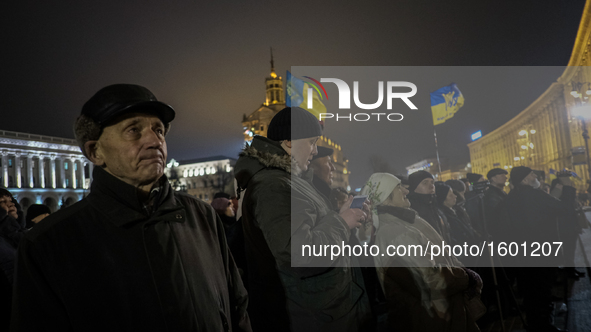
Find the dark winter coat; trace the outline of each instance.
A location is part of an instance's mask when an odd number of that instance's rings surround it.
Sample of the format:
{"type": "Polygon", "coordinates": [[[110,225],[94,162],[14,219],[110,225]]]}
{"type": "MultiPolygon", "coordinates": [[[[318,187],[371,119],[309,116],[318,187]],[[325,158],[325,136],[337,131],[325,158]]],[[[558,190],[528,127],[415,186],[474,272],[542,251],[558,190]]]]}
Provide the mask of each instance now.
{"type": "Polygon", "coordinates": [[[450,227],[450,232],[451,236],[454,241],[454,244],[463,245],[465,242],[469,244],[477,244],[478,240],[475,230],[471,226],[469,220],[464,219],[457,214],[455,210],[446,206],[441,206],[440,208],[441,212],[445,215],[447,221],[450,227]]]}
{"type": "MultiPolygon", "coordinates": [[[[558,221],[560,217],[570,216],[575,213],[574,204],[576,193],[575,187],[563,186],[563,194],[559,200],[544,192],[527,185],[520,184],[513,189],[499,206],[502,210],[505,230],[501,238],[494,241],[516,242],[520,244],[526,241],[530,252],[536,248],[531,246],[532,241],[539,243],[561,241],[558,232],[558,221]]],[[[558,266],[561,256],[555,257],[556,245],[553,245],[552,255],[545,257],[540,249],[537,253],[539,258],[532,258],[530,254],[527,259],[521,259],[520,265],[547,266],[554,265],[550,261],[555,261],[558,266]],[[543,258],[546,262],[540,263],[543,258]]]]}
{"type": "Polygon", "coordinates": [[[499,213],[500,209],[498,208],[500,203],[504,201],[507,197],[507,193],[501,189],[497,187],[491,185],[485,192],[483,198],[484,211],[486,220],[486,224],[488,233],[494,240],[495,236],[497,239],[504,231],[505,225],[503,225],[503,220],[501,220],[501,216],[499,213]]]}
{"type": "Polygon", "coordinates": [[[438,208],[436,197],[435,195],[423,194],[412,192],[406,196],[411,203],[411,208],[417,212],[419,216],[428,222],[442,237],[447,243],[451,243],[452,239],[450,233],[450,227],[445,216],[438,208]]]}
{"type": "Polygon", "coordinates": [[[235,168],[237,183],[241,189],[246,189],[242,206],[242,215],[249,272],[249,289],[251,294],[249,311],[254,331],[361,331],[369,313],[367,297],[362,286],[355,282],[351,267],[347,265],[347,261],[341,261],[338,267],[318,267],[319,265],[330,266],[330,260],[322,257],[302,257],[301,245],[340,245],[349,241],[350,232],[345,222],[328,204],[312,185],[301,178],[298,170],[292,171],[290,157],[277,142],[256,135],[251,145],[242,152],[235,168]]]}
{"type": "Polygon", "coordinates": [[[145,208],[138,197],[136,188],[121,181],[100,168],[95,167],[90,196],[72,206],[51,215],[38,224],[22,241],[19,249],[12,324],[12,331],[223,331],[250,330],[246,309],[247,295],[226,244],[222,223],[210,205],[184,194],[172,190],[165,176],[160,179],[160,190],[152,190],[154,204],[151,209],[145,208]]]}
{"type": "Polygon", "coordinates": [[[25,230],[20,222],[7,214],[6,210],[0,208],[0,331],[8,330],[10,319],[12,296],[12,288],[14,281],[14,268],[17,250],[19,243],[25,234],[25,230]]]}

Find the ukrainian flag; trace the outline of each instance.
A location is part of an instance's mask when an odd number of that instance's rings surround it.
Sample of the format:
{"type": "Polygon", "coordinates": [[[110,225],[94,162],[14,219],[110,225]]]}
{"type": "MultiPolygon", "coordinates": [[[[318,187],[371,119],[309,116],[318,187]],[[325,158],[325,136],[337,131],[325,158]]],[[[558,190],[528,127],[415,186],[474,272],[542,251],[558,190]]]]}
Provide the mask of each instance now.
{"type": "Polygon", "coordinates": [[[317,87],[298,78],[287,71],[286,78],[287,76],[286,91],[286,106],[291,107],[299,107],[307,110],[320,120],[320,114],[328,112],[327,111],[326,107],[321,100],[321,97],[317,91],[317,87]],[[308,94],[310,90],[313,95],[312,106],[311,110],[308,107],[308,94]]]}
{"type": "Polygon", "coordinates": [[[452,84],[439,89],[431,93],[430,92],[431,102],[431,106],[434,126],[444,123],[447,120],[453,117],[456,112],[464,105],[464,98],[462,94],[455,83],[452,84]]]}

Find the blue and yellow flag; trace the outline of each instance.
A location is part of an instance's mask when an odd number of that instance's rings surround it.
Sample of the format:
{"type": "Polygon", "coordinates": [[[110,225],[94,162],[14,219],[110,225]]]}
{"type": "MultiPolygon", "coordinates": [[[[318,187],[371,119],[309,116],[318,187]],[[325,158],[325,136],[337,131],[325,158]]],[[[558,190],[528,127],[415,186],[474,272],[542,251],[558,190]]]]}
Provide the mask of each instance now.
{"type": "Polygon", "coordinates": [[[444,123],[447,120],[453,117],[456,112],[464,105],[464,98],[462,94],[455,83],[452,84],[439,89],[431,93],[430,92],[431,102],[431,106],[434,126],[444,123]]]}
{"type": "Polygon", "coordinates": [[[321,100],[322,96],[318,88],[315,84],[306,82],[294,76],[287,70],[286,78],[287,76],[286,89],[286,106],[291,107],[300,107],[307,110],[320,120],[320,113],[326,113],[327,109],[321,100]],[[308,108],[309,104],[309,95],[311,92],[311,108],[308,108]]]}

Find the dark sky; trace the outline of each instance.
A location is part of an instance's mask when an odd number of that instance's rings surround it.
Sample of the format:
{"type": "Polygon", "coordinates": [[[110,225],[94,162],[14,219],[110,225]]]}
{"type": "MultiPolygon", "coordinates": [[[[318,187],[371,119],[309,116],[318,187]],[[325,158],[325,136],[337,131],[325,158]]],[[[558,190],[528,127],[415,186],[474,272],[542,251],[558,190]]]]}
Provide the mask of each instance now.
{"type": "MultiPolygon", "coordinates": [[[[115,83],[136,83],[150,88],[159,99],[172,105],[178,113],[168,138],[169,158],[186,159],[220,155],[236,156],[242,145],[241,120],[243,114],[253,112],[264,100],[264,78],[269,74],[269,47],[274,46],[277,73],[282,76],[292,66],[565,66],[569,60],[584,7],[583,0],[561,1],[308,1],[287,2],[273,1],[217,1],[213,3],[189,1],[106,1],[12,1],[3,3],[0,18],[1,52],[0,129],[73,138],[71,127],[84,102],[101,87],[115,83]]],[[[476,109],[471,116],[459,116],[441,132],[477,128],[489,133],[523,109],[500,109],[493,120],[479,123],[476,109]]],[[[467,141],[458,141],[457,160],[468,159],[467,141]]],[[[416,155],[397,157],[396,168],[416,162],[416,155]]],[[[416,144],[416,150],[425,150],[425,157],[431,154],[424,142],[416,144]]]]}

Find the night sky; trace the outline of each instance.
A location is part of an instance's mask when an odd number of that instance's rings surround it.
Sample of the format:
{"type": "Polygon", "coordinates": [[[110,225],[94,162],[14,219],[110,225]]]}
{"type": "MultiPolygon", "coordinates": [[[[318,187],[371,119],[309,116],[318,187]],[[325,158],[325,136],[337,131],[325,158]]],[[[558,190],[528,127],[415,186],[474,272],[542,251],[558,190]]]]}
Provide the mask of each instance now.
{"type": "MultiPolygon", "coordinates": [[[[167,139],[169,156],[178,160],[220,155],[235,157],[243,144],[241,121],[243,114],[250,114],[265,100],[264,78],[269,74],[269,46],[274,48],[276,72],[282,77],[291,66],[565,66],[570,58],[585,1],[415,1],[256,1],[217,1],[213,3],[190,1],[73,1],[58,4],[54,1],[12,1],[3,3],[0,13],[1,48],[0,129],[5,130],[73,138],[72,125],[84,102],[103,86],[115,83],[133,83],[146,86],[161,100],[172,105],[178,113],[167,139]]],[[[503,108],[492,114],[478,114],[478,107],[468,108],[469,97],[465,91],[466,105],[450,122],[438,127],[442,140],[447,139],[445,153],[458,161],[468,161],[469,133],[480,129],[485,135],[515,116],[524,108],[503,108]]],[[[432,124],[428,115],[426,124],[412,127],[412,134],[426,139],[409,140],[409,131],[400,130],[400,139],[408,149],[425,153],[420,158],[433,156],[432,124]]],[[[417,161],[417,154],[410,155],[401,150],[392,164],[397,170],[417,161]]],[[[559,75],[553,74],[536,88],[539,96],[559,75]]],[[[352,152],[342,145],[350,160],[352,152]]]]}

